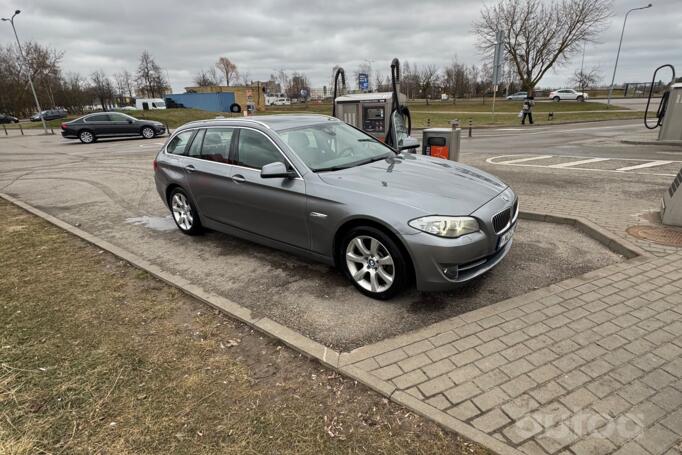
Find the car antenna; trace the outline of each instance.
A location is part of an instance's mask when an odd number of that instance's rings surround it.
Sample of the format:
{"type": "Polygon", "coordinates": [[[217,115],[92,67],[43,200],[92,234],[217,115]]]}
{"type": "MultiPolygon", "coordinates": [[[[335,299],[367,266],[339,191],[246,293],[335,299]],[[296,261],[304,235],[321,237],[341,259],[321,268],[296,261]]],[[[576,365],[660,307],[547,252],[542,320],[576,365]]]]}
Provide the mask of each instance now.
{"type": "Polygon", "coordinates": [[[336,117],[336,101],[338,90],[338,84],[339,76],[341,77],[342,85],[342,89],[345,94],[346,89],[345,72],[342,67],[338,67],[335,73],[334,80],[334,84],[332,104],[332,117],[336,117]]]}

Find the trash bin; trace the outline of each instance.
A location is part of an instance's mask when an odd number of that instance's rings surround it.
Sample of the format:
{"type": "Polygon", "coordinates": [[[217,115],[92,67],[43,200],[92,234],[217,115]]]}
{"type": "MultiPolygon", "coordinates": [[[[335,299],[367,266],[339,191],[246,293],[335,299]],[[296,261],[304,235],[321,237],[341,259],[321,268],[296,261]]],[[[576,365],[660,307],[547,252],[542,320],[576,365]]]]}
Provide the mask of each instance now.
{"type": "Polygon", "coordinates": [[[459,155],[461,132],[458,121],[451,121],[452,128],[428,128],[423,130],[422,143],[422,154],[424,155],[457,161],[459,160],[459,155]]]}

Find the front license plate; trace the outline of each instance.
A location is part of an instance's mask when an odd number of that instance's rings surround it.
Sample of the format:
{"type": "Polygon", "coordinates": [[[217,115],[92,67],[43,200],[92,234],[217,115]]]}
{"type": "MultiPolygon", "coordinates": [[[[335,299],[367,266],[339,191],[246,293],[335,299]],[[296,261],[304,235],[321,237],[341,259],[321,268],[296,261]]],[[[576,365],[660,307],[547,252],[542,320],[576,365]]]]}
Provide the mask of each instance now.
{"type": "Polygon", "coordinates": [[[499,237],[498,245],[498,249],[500,249],[501,248],[511,240],[514,234],[516,225],[513,225],[512,227],[499,237]]]}

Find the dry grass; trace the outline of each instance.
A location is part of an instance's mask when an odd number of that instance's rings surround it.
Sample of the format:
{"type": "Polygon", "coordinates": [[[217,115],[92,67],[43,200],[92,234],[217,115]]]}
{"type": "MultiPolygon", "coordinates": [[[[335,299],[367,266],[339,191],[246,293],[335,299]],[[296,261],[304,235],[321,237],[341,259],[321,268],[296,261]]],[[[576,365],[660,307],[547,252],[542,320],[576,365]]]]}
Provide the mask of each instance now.
{"type": "Polygon", "coordinates": [[[144,453],[309,454],[332,453],[484,453],[483,449],[449,433],[358,385],[229,319],[138,270],[1,200],[4,221],[0,228],[0,325],[0,454],[56,453],[94,453],[137,454],[144,453]]]}

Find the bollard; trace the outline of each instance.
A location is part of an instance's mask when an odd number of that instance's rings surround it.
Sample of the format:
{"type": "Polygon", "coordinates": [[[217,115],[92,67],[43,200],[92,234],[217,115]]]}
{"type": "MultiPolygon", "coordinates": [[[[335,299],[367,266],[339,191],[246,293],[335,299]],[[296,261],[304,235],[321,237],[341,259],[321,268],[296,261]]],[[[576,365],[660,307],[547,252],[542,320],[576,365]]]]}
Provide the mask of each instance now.
{"type": "Polygon", "coordinates": [[[427,118],[427,127],[430,128],[431,126],[431,119],[429,118],[427,118]]]}
{"type": "Polygon", "coordinates": [[[6,136],[7,134],[8,136],[8,132],[6,127],[3,123],[3,128],[6,136]]]}
{"type": "Polygon", "coordinates": [[[56,134],[54,132],[53,127],[50,127],[51,135],[52,135],[56,134]]]}
{"type": "Polygon", "coordinates": [[[550,121],[554,119],[554,113],[549,111],[547,120],[550,121]]]}
{"type": "Polygon", "coordinates": [[[166,132],[169,136],[171,133],[171,131],[168,125],[166,124],[168,123],[164,124],[166,129],[166,132]]]}
{"type": "Polygon", "coordinates": [[[471,138],[472,136],[472,119],[470,118],[468,122],[468,137],[471,138]]]}
{"type": "Polygon", "coordinates": [[[22,136],[24,135],[23,128],[21,125],[21,123],[17,124],[19,125],[19,128],[22,136]]]}
{"type": "Polygon", "coordinates": [[[461,130],[459,120],[455,119],[450,122],[451,126],[451,132],[449,150],[449,160],[455,161],[459,161],[460,153],[461,130]]]}

